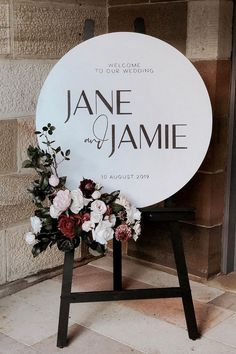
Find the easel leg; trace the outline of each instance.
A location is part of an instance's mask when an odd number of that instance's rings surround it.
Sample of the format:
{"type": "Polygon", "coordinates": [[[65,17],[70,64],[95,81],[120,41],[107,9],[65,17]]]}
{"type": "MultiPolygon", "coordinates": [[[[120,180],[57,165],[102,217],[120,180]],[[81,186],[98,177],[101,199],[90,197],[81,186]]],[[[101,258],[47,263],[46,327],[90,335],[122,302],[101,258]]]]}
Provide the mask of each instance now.
{"type": "Polygon", "coordinates": [[[171,238],[174,254],[176,265],[180,286],[182,293],[182,299],[185,315],[187,326],[189,337],[190,339],[194,340],[200,337],[197,326],[194,308],[193,304],[191,291],[188,276],[186,263],[181,234],[179,228],[179,223],[177,222],[170,223],[171,233],[171,238]]]}
{"type": "Polygon", "coordinates": [[[117,241],[114,237],[113,242],[113,289],[116,290],[122,290],[122,259],[121,242],[119,241],[117,241]]]}
{"type": "Polygon", "coordinates": [[[74,254],[74,250],[73,250],[69,252],[65,252],[64,260],[63,275],[62,284],[61,297],[60,306],[59,321],[58,328],[57,343],[57,347],[62,348],[66,346],[67,344],[67,339],[68,325],[69,317],[70,301],[69,297],[65,298],[65,296],[69,296],[71,294],[72,278],[73,272],[74,254]]]}

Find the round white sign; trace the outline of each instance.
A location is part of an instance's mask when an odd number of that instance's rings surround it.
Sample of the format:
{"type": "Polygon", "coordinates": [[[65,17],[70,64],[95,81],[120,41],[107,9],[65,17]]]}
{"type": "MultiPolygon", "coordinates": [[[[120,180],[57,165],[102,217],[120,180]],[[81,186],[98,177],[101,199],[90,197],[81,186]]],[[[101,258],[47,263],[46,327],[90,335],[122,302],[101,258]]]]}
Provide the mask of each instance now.
{"type": "Polygon", "coordinates": [[[76,188],[82,178],[90,178],[103,185],[107,192],[119,189],[138,207],[144,207],[161,201],[177,192],[188,182],[198,169],[208,149],[212,127],[212,115],[209,97],[203,81],[197,71],[187,58],[170,45],[156,38],[142,34],[121,32],[108,34],[96,37],[82,43],[71,50],[56,64],[46,79],[39,97],[36,116],[37,131],[49,122],[56,127],[55,134],[56,143],[64,149],[71,149],[71,160],[62,164],[59,171],[60,175],[66,175],[68,188],[76,188]]]}

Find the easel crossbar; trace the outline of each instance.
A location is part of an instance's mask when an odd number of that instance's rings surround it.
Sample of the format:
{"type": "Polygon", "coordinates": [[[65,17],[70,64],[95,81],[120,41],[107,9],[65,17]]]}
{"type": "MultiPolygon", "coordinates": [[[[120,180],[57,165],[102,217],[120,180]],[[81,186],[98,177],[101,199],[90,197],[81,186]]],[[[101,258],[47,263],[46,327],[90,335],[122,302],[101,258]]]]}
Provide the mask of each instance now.
{"type": "Polygon", "coordinates": [[[144,299],[167,298],[171,298],[182,297],[182,292],[180,287],[169,287],[165,288],[161,288],[139,289],[135,289],[112,291],[104,291],[82,292],[73,292],[68,295],[62,295],[61,298],[69,303],[75,303],[98,302],[108,301],[127,300],[144,299]]]}

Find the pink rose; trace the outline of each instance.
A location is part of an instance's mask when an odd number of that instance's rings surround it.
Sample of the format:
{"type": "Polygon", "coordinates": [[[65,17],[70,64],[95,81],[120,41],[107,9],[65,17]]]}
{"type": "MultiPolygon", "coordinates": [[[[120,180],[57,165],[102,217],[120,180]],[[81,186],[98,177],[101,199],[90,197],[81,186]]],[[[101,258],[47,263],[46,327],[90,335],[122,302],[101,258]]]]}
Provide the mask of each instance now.
{"type": "Polygon", "coordinates": [[[53,204],[56,208],[61,210],[63,211],[67,209],[70,205],[71,201],[71,197],[70,192],[69,190],[61,190],[57,192],[57,194],[53,200],[53,204]]]}
{"type": "Polygon", "coordinates": [[[59,183],[60,182],[58,177],[56,175],[52,174],[49,179],[49,184],[54,187],[56,187],[59,183]]]}
{"type": "Polygon", "coordinates": [[[53,218],[57,219],[63,211],[60,210],[54,207],[56,206],[52,205],[50,207],[50,216],[53,218]]]}
{"type": "Polygon", "coordinates": [[[115,231],[115,238],[119,241],[126,241],[132,237],[132,231],[130,227],[129,228],[127,224],[122,224],[118,226],[115,231]]]}
{"type": "Polygon", "coordinates": [[[75,214],[79,213],[79,212],[84,206],[84,200],[82,192],[80,189],[75,189],[77,190],[72,190],[71,193],[72,202],[70,208],[71,211],[75,214]]]}
{"type": "Polygon", "coordinates": [[[97,213],[103,214],[105,213],[107,209],[106,205],[103,201],[99,200],[96,200],[91,203],[91,210],[97,213]]]}

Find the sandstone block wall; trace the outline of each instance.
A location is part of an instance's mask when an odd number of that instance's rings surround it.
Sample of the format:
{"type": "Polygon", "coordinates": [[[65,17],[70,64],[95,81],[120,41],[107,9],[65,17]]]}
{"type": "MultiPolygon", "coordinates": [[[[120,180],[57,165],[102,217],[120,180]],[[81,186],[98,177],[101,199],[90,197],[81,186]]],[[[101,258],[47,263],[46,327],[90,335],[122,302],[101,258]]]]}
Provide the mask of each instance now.
{"type": "MultiPolygon", "coordinates": [[[[191,181],[179,192],[171,198],[172,204],[178,206],[196,207],[196,219],[189,224],[182,223],[182,230],[184,237],[189,272],[200,276],[207,277],[220,271],[221,267],[221,242],[226,175],[227,138],[228,128],[230,90],[232,25],[233,0],[198,0],[178,1],[130,0],[126,1],[120,0],[109,0],[108,31],[134,31],[136,19],[141,17],[144,21],[146,33],[166,41],[177,48],[190,59],[202,77],[209,92],[213,110],[213,132],[209,151],[200,169],[191,181]]],[[[149,224],[142,238],[135,244],[129,245],[129,254],[167,266],[174,267],[174,261],[170,243],[162,236],[166,229],[156,229],[149,224]]]]}
{"type": "Polygon", "coordinates": [[[0,284],[16,280],[38,271],[60,265],[63,259],[63,254],[53,248],[34,260],[31,254],[30,247],[25,244],[24,235],[30,228],[29,219],[33,211],[33,205],[26,190],[29,186],[33,176],[33,171],[21,167],[23,161],[26,157],[26,149],[30,143],[36,144],[34,133],[36,104],[41,87],[50,70],[60,57],[64,55],[67,51],[84,39],[85,21],[90,20],[94,21],[94,35],[102,34],[107,32],[107,12],[105,0],[66,0],[42,0],[0,0],[0,284]]]}

